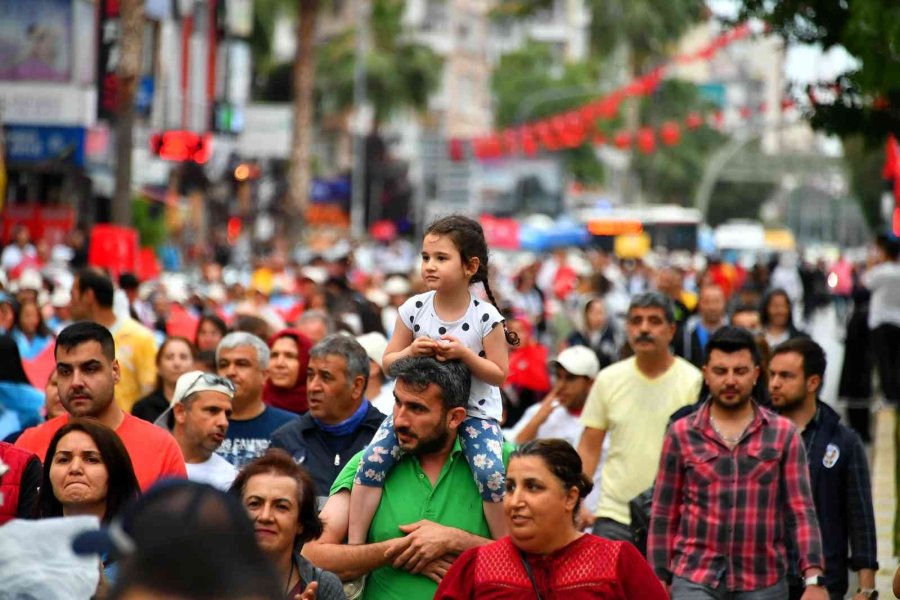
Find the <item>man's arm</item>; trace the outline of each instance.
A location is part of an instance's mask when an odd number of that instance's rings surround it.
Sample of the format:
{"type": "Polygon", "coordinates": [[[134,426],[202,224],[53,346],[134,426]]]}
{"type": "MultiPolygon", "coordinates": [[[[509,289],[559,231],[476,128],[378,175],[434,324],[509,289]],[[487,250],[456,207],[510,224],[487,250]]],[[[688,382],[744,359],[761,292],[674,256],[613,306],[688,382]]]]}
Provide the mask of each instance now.
{"type": "Polygon", "coordinates": [[[582,461],[582,471],[591,479],[593,479],[602,449],[603,444],[606,434],[606,430],[589,427],[586,426],[581,437],[578,448],[578,453],[582,461]]]}
{"type": "Polygon", "coordinates": [[[320,514],[324,526],[322,535],[316,540],[307,542],[302,551],[303,556],[318,567],[335,573],[342,581],[352,580],[391,563],[385,555],[387,551],[397,546],[405,549],[409,544],[408,538],[400,538],[379,543],[360,545],[347,545],[343,543],[346,537],[348,528],[350,494],[349,490],[343,490],[330,496],[320,514]]]}
{"type": "Polygon", "coordinates": [[[557,394],[558,394],[559,384],[557,384],[547,395],[542,401],[537,410],[527,422],[523,423],[524,416],[517,425],[513,428],[514,434],[514,443],[520,445],[537,438],[539,429],[558,405],[557,394]]]}
{"type": "Polygon", "coordinates": [[[809,478],[809,469],[804,447],[796,430],[792,428],[787,437],[782,464],[782,482],[787,514],[786,519],[790,534],[794,535],[799,557],[799,568],[804,577],[821,574],[824,566],[824,558],[820,530],[813,500],[809,478]]]}
{"type": "Polygon", "coordinates": [[[859,570],[859,588],[868,589],[875,588],[875,573],[878,569],[876,532],[873,506],[871,494],[871,485],[869,469],[864,448],[858,436],[851,432],[852,439],[847,468],[846,503],[848,510],[847,519],[851,552],[850,566],[854,570],[859,570]]]}
{"type": "Polygon", "coordinates": [[[680,443],[674,429],[670,428],[665,436],[654,491],[648,537],[647,556],[655,574],[666,586],[671,582],[671,558],[675,537],[680,524],[684,481],[680,443]]]}
{"type": "Polygon", "coordinates": [[[426,520],[421,520],[415,523],[400,526],[400,530],[407,534],[408,545],[405,549],[399,545],[387,551],[388,558],[394,558],[393,563],[394,568],[403,568],[415,574],[420,572],[430,563],[448,555],[454,558],[466,550],[487,544],[493,541],[457,528],[445,526],[426,520]]]}

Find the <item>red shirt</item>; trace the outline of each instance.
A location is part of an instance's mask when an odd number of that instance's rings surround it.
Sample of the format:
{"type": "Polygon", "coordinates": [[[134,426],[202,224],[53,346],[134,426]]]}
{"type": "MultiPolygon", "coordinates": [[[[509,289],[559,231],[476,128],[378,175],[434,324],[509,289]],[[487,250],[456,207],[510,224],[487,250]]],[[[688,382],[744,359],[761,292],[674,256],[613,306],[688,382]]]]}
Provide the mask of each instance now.
{"type": "Polygon", "coordinates": [[[801,437],[790,421],[760,407],[739,443],[731,450],[719,438],[710,424],[710,405],[708,401],[700,410],[673,423],[665,438],[655,486],[648,544],[648,556],[657,575],[667,580],[673,575],[707,586],[717,587],[722,579],[727,591],[750,591],[772,586],[785,577],[787,566],[785,542],[789,535],[799,550],[801,572],[810,567],[824,568],[822,544],[810,486],[807,461],[801,437]]]}
{"type": "MultiPolygon", "coordinates": [[[[567,546],[545,556],[526,554],[542,598],[546,600],[667,600],[668,596],[642,556],[631,544],[611,541],[585,533],[567,546]]],[[[521,555],[508,536],[495,542],[465,551],[454,563],[443,579],[435,595],[435,600],[451,600],[477,598],[481,600],[525,600],[535,598],[534,588],[525,571],[521,555]]]]}
{"type": "MultiPolygon", "coordinates": [[[[187,475],[182,452],[174,439],[166,430],[124,412],[124,419],[116,431],[130,456],[137,479],[142,491],[146,491],[157,480],[170,477],[187,479],[187,475]]],[[[70,415],[64,414],[40,425],[25,430],[16,442],[16,446],[31,451],[44,461],[51,440],[57,431],[68,422],[70,415]]]]}

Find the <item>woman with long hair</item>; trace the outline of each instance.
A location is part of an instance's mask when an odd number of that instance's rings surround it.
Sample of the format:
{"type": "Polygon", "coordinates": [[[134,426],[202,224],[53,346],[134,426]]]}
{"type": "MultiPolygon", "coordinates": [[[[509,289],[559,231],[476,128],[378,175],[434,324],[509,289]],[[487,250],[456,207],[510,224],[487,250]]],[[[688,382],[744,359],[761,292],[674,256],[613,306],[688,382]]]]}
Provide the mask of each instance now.
{"type": "Polygon", "coordinates": [[[137,417],[153,423],[159,416],[169,408],[178,378],[183,374],[194,368],[194,363],[198,356],[197,350],[188,339],[178,336],[169,336],[163,343],[156,354],[157,376],[157,384],[155,390],[137,402],[132,409],[132,414],[137,417]]]}
{"type": "Polygon", "coordinates": [[[21,357],[26,360],[30,360],[41,354],[54,339],[53,334],[45,323],[39,307],[36,302],[28,300],[22,303],[18,312],[15,326],[12,333],[20,352],[21,357]]]}

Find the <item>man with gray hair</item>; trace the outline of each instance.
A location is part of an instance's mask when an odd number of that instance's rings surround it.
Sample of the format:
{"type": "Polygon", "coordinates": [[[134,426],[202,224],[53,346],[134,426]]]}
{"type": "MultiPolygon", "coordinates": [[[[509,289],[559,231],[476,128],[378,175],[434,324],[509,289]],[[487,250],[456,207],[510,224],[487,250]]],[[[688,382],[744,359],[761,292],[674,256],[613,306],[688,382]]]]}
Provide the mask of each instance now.
{"type": "Polygon", "coordinates": [[[267,374],[270,352],[264,341],[254,335],[246,332],[233,332],[222,338],[216,350],[216,362],[219,375],[230,380],[234,387],[234,398],[233,409],[225,439],[216,452],[238,469],[263,454],[269,446],[274,431],[294,418],[294,414],[277,408],[265,405],[262,399],[262,393],[267,374]]]}
{"type": "Polygon", "coordinates": [[[364,398],[370,368],[368,355],[360,343],[350,335],[334,334],[324,338],[311,349],[307,372],[307,386],[308,412],[278,429],[272,436],[272,446],[285,450],[309,471],[315,481],[317,497],[326,497],[335,478],[350,458],[368,445],[385,417],[364,398]]]}

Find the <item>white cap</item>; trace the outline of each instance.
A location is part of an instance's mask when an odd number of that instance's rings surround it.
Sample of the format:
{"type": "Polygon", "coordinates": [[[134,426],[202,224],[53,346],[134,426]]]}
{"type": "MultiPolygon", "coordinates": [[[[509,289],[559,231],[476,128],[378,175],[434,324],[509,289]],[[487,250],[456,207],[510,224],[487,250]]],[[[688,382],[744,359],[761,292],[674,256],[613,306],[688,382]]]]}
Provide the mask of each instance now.
{"type": "Polygon", "coordinates": [[[384,335],[377,332],[372,332],[361,335],[356,338],[359,343],[365,350],[368,357],[377,364],[383,371],[382,359],[388,343],[384,335]]]}
{"type": "Polygon", "coordinates": [[[70,292],[67,290],[57,286],[50,298],[50,303],[53,308],[63,308],[69,306],[71,299],[70,292]]]}
{"type": "Polygon", "coordinates": [[[302,277],[309,280],[318,285],[324,284],[328,278],[328,273],[326,269],[322,267],[306,266],[301,269],[300,273],[302,277]]]}
{"type": "Polygon", "coordinates": [[[219,283],[212,283],[207,286],[205,297],[209,300],[221,304],[227,302],[227,294],[223,285],[219,283]]]}
{"type": "Polygon", "coordinates": [[[388,278],[383,285],[382,289],[386,294],[391,295],[404,296],[409,294],[410,290],[410,284],[408,279],[404,277],[395,275],[388,278]]]}
{"type": "Polygon", "coordinates": [[[39,291],[43,286],[42,277],[38,271],[31,269],[25,269],[20,275],[17,281],[18,283],[17,288],[19,291],[24,290],[32,290],[39,291]]]}
{"type": "Polygon", "coordinates": [[[190,395],[198,392],[213,391],[226,395],[232,401],[234,397],[234,387],[230,380],[215,374],[197,370],[184,373],[178,378],[170,405],[153,423],[168,430],[167,422],[169,414],[175,405],[181,402],[190,395]]]}
{"type": "Polygon", "coordinates": [[[369,301],[382,308],[389,304],[389,295],[382,290],[377,288],[373,288],[366,291],[365,296],[369,301]]]}
{"type": "Polygon", "coordinates": [[[594,351],[587,347],[582,345],[576,345],[563,350],[551,364],[557,364],[569,373],[573,375],[587,377],[591,379],[596,377],[600,369],[599,361],[594,351]]]}

